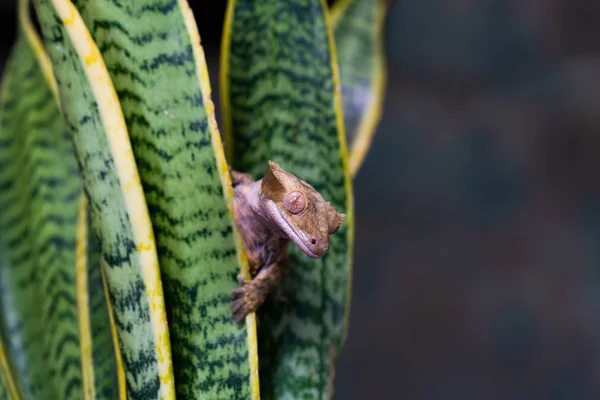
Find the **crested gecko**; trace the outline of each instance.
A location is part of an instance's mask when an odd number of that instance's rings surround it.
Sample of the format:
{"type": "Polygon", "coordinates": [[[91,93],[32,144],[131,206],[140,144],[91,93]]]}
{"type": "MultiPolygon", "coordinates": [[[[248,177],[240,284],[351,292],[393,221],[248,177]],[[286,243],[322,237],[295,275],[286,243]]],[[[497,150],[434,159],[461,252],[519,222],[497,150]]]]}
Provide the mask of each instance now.
{"type": "Polygon", "coordinates": [[[345,216],[328,203],[312,186],[290,173],[285,171],[276,163],[269,161],[269,170],[262,179],[255,181],[251,175],[230,170],[234,192],[233,202],[235,221],[241,235],[249,259],[251,280],[247,281],[241,274],[237,277],[241,286],[233,290],[231,310],[235,321],[240,323],[247,314],[256,310],[264,301],[267,295],[278,286],[288,267],[288,241],[292,241],[308,256],[314,258],[322,258],[329,248],[329,235],[337,232],[345,216]]]}

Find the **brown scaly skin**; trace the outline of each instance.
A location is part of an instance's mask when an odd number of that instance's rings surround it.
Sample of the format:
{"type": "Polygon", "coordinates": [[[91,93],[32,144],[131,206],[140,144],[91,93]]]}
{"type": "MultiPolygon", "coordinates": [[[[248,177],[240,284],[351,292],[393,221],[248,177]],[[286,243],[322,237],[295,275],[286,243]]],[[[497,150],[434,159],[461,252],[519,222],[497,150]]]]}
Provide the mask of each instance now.
{"type": "Polygon", "coordinates": [[[241,287],[232,291],[233,302],[231,308],[235,322],[241,322],[249,312],[255,311],[264,301],[267,295],[276,288],[287,270],[287,246],[290,239],[309,256],[313,258],[321,258],[329,249],[329,235],[335,233],[344,219],[345,215],[336,211],[313,187],[284,170],[277,164],[269,161],[269,170],[262,180],[254,181],[251,175],[237,172],[232,170],[231,175],[234,188],[234,205],[235,221],[243,239],[250,263],[250,273],[252,280],[246,282],[241,275],[238,277],[241,287]]]}

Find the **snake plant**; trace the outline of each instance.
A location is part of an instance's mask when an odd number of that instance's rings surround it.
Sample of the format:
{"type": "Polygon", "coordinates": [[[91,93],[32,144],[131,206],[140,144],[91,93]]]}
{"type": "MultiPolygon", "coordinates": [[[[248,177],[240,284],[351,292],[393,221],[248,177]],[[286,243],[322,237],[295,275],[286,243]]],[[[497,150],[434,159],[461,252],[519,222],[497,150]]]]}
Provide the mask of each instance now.
{"type": "Polygon", "coordinates": [[[221,67],[221,88],[224,147],[215,116],[207,67],[194,16],[185,0],[34,0],[32,14],[28,0],[19,0],[18,33],[0,85],[0,399],[321,399],[333,396],[336,360],[342,349],[349,316],[354,221],[352,178],[364,158],[379,119],[385,79],[381,31],[386,4],[379,0],[343,0],[330,11],[323,0],[229,0],[224,27],[221,67]],[[291,248],[289,277],[284,281],[285,291],[293,295],[294,302],[271,301],[236,325],[230,313],[231,292],[241,271],[248,278],[248,261],[232,216],[232,190],[228,164],[257,176],[263,173],[270,159],[306,180],[349,216],[323,260],[311,260],[291,248]],[[359,93],[369,101],[345,101],[342,96],[357,100],[359,93]],[[31,18],[39,21],[39,33],[31,18]]]}

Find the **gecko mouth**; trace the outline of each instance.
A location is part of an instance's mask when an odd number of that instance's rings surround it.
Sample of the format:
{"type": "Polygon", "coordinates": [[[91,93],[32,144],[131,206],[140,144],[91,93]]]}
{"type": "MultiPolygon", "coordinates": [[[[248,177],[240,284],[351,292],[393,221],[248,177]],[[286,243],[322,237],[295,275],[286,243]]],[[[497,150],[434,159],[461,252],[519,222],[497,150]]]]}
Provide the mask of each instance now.
{"type": "Polygon", "coordinates": [[[307,255],[312,258],[318,259],[322,257],[322,255],[317,254],[312,251],[307,244],[303,239],[292,227],[289,223],[283,216],[280,212],[275,204],[272,200],[267,200],[266,204],[271,215],[277,222],[277,224],[300,249],[307,255]]]}

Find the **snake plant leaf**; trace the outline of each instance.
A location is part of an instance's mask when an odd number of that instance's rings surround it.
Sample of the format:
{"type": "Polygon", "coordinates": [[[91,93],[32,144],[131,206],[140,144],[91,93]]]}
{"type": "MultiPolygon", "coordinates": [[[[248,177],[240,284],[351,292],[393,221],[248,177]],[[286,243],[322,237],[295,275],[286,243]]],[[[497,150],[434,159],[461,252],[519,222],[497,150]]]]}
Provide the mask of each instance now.
{"type": "MultiPolygon", "coordinates": [[[[18,400],[22,400],[22,395],[17,386],[13,368],[9,363],[5,349],[6,345],[1,336],[0,338],[0,400],[9,399],[18,400]]],[[[0,290],[3,288],[0,282],[0,290]]]]}
{"type": "Polygon", "coordinates": [[[75,277],[75,246],[77,203],[82,192],[72,146],[52,93],[44,78],[36,53],[22,25],[4,74],[0,96],[0,278],[2,288],[0,295],[2,337],[5,341],[7,357],[14,368],[15,386],[19,387],[24,398],[49,399],[82,397],[75,277]]]}
{"type": "MultiPolygon", "coordinates": [[[[44,154],[43,164],[32,164],[37,168],[45,168],[54,169],[52,185],[48,185],[41,181],[34,181],[34,185],[41,182],[40,187],[34,187],[33,191],[42,190],[44,194],[42,201],[48,201],[42,205],[57,210],[66,207],[74,211],[78,198],[81,205],[86,204],[81,188],[81,179],[78,173],[71,140],[68,134],[66,126],[60,117],[57,88],[51,69],[50,62],[39,37],[30,20],[29,5],[28,0],[20,0],[19,5],[19,23],[20,35],[15,48],[15,54],[20,54],[20,48],[25,45],[23,52],[30,61],[17,60],[16,65],[25,66],[32,64],[27,76],[34,80],[33,87],[37,88],[27,94],[37,92],[42,95],[39,103],[48,113],[47,130],[36,136],[56,145],[48,146],[42,141],[27,142],[27,136],[31,130],[26,126],[15,124],[12,132],[4,131],[5,135],[25,136],[24,141],[29,144],[19,149],[23,153],[30,152],[31,160],[42,160],[39,155],[44,154]],[[62,201],[60,197],[50,197],[55,186],[64,185],[67,190],[75,185],[77,192],[68,196],[68,201],[62,201]]],[[[67,220],[63,216],[51,214],[48,220],[52,222],[63,221],[57,228],[63,229],[68,227],[70,236],[76,228],[76,245],[62,248],[61,253],[70,253],[68,257],[76,257],[76,264],[65,264],[60,272],[69,278],[67,283],[74,286],[68,289],[70,294],[77,290],[77,311],[81,361],[70,368],[81,365],[80,373],[84,392],[74,396],[89,399],[111,399],[118,398],[108,389],[116,386],[117,380],[112,378],[116,371],[112,335],[105,318],[108,312],[106,298],[102,288],[102,282],[93,278],[100,273],[99,268],[89,269],[90,278],[81,282],[80,270],[86,271],[88,257],[86,247],[95,250],[94,246],[87,246],[88,236],[84,217],[85,213],[80,212],[77,227],[73,218],[67,220]],[[93,360],[85,351],[93,347],[93,360]],[[91,327],[88,322],[95,322],[95,326],[91,327]],[[82,304],[91,306],[83,308],[82,304]],[[107,344],[106,336],[110,337],[107,344]],[[92,377],[91,381],[85,377],[92,377]]],[[[0,281],[1,292],[5,294],[8,303],[23,287],[35,295],[29,301],[34,301],[41,296],[44,298],[45,289],[38,279],[31,281],[29,285],[21,285],[17,288],[11,287],[11,275],[3,274],[7,281],[0,281]]],[[[0,363],[3,367],[12,399],[23,398],[17,387],[18,383],[8,366],[8,361],[0,347],[0,363]]],[[[45,322],[34,316],[29,320],[18,315],[18,309],[5,309],[3,314],[9,318],[0,319],[0,326],[6,326],[5,320],[19,321],[36,328],[43,327],[45,322]]],[[[26,118],[31,118],[44,127],[44,122],[37,113],[40,109],[29,104],[29,109],[21,107],[26,118]]],[[[34,267],[26,267],[32,278],[40,274],[34,268],[45,270],[46,264],[34,261],[34,267]]],[[[22,365],[26,359],[23,355],[29,356],[40,348],[15,353],[15,359],[22,365]]],[[[40,329],[37,342],[44,343],[52,332],[48,329],[40,329]]],[[[45,384],[49,377],[41,375],[40,380],[36,385],[42,385],[39,391],[44,395],[49,387],[45,384]]],[[[29,363],[22,371],[21,378],[27,380],[28,372],[35,371],[29,363]]],[[[21,338],[3,330],[14,345],[21,338]]],[[[7,88],[13,78],[9,68],[4,81],[7,88]]],[[[18,270],[24,267],[16,263],[10,267],[18,270]]],[[[72,330],[73,320],[64,320],[72,330]]],[[[32,257],[40,257],[41,253],[32,251],[32,257]]],[[[23,101],[24,95],[16,98],[18,103],[23,101]]],[[[28,307],[35,311],[36,306],[29,303],[28,307]]],[[[16,112],[14,108],[9,108],[8,113],[16,112]]],[[[39,360],[43,366],[47,360],[39,360]]],[[[25,179],[23,175],[15,179],[25,179]]],[[[51,396],[54,391],[46,393],[51,396]]],[[[46,241],[54,239],[50,236],[46,241]]]]}
{"type": "Polygon", "coordinates": [[[8,391],[4,382],[1,378],[0,381],[0,400],[9,400],[8,393],[8,391]]]}
{"type": "Polygon", "coordinates": [[[125,379],[122,361],[118,344],[117,334],[105,280],[102,273],[100,251],[100,242],[92,227],[90,215],[86,197],[82,196],[79,209],[77,239],[77,288],[79,323],[80,331],[81,365],[83,380],[84,399],[88,400],[97,399],[126,399],[125,379]]]}
{"type": "Polygon", "coordinates": [[[389,0],[342,0],[335,3],[331,10],[331,18],[333,25],[342,86],[343,109],[349,150],[349,162],[351,174],[355,176],[364,160],[372,142],[374,134],[381,117],[386,83],[386,68],[383,38],[383,26],[389,0]]]}
{"type": "Polygon", "coordinates": [[[214,114],[206,65],[193,15],[185,1],[132,0],[117,2],[110,0],[76,0],[75,4],[99,48],[119,98],[131,140],[155,234],[166,302],[173,358],[177,397],[189,399],[205,398],[241,399],[258,398],[257,359],[254,316],[248,317],[248,326],[239,326],[232,320],[230,311],[231,291],[237,284],[236,276],[245,262],[242,255],[238,256],[231,214],[232,189],[214,114]]]}
{"type": "Polygon", "coordinates": [[[325,3],[320,0],[237,0],[229,2],[225,24],[222,52],[222,91],[226,144],[230,161],[235,169],[248,172],[259,179],[266,171],[269,158],[313,185],[335,207],[348,215],[340,230],[332,236],[328,253],[320,260],[311,259],[291,244],[289,272],[281,284],[286,301],[271,296],[258,312],[259,328],[259,350],[261,392],[264,399],[325,398],[332,394],[335,362],[342,346],[349,310],[353,232],[353,203],[347,158],[338,73],[332,34],[325,3]]]}
{"type": "Polygon", "coordinates": [[[147,399],[152,398],[173,399],[175,395],[169,336],[162,286],[153,232],[122,112],[114,88],[99,51],[75,7],[67,0],[36,0],[35,4],[42,32],[50,57],[58,86],[63,117],[70,132],[90,209],[94,228],[100,240],[102,267],[105,273],[126,379],[128,397],[132,399],[147,399]]]}
{"type": "Polygon", "coordinates": [[[9,386],[5,383],[5,379],[0,375],[0,400],[9,400],[8,387],[9,386]]]}

